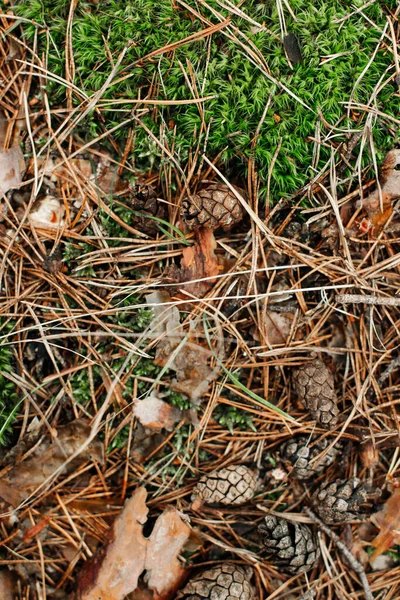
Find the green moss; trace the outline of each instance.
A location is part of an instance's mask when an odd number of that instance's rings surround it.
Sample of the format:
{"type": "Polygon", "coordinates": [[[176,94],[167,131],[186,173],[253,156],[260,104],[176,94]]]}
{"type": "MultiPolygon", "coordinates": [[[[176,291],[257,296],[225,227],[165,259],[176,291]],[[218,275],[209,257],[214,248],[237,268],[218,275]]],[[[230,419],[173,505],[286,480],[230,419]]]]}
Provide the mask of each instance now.
{"type": "Polygon", "coordinates": [[[257,431],[252,421],[252,417],[244,411],[228,404],[218,404],[213,413],[213,417],[222,427],[227,427],[231,434],[233,435],[236,429],[247,430],[245,429],[250,429],[256,432],[257,431]]]}
{"type": "MultiPolygon", "coordinates": [[[[265,59],[271,75],[312,109],[308,110],[265,76],[247,57],[242,47],[219,32],[209,38],[193,42],[138,65],[131,64],[163,46],[183,39],[204,27],[200,20],[169,0],[104,0],[98,3],[79,2],[74,14],[72,40],[76,73],[75,84],[89,95],[100,89],[112,69],[104,38],[115,62],[127,43],[133,42],[126,54],[115,84],[104,92],[103,99],[130,99],[147,96],[151,85],[152,97],[164,100],[187,100],[193,98],[180,65],[191,63],[197,82],[201,95],[216,95],[205,104],[204,116],[206,124],[211,124],[207,152],[211,158],[222,152],[221,160],[228,174],[245,175],[247,162],[252,152],[251,143],[270,94],[272,98],[255,152],[255,156],[264,194],[270,165],[278,144],[282,143],[271,179],[271,196],[273,201],[291,193],[309,179],[314,144],[307,138],[314,135],[318,109],[322,111],[326,121],[332,125],[343,117],[339,127],[357,129],[365,122],[347,121],[344,103],[350,99],[355,82],[366,67],[379,41],[389,10],[396,8],[397,0],[377,1],[363,9],[363,13],[378,26],[374,28],[363,15],[358,13],[340,22],[334,22],[363,4],[362,0],[350,4],[345,0],[291,0],[290,5],[296,16],[295,22],[286,10],[287,29],[296,34],[301,44],[304,61],[290,69],[280,39],[280,25],[275,1],[245,0],[239,7],[252,18],[266,26],[271,32],[254,30],[248,21],[231,14],[232,21],[257,47],[265,59]],[[321,65],[321,56],[340,54],[330,62],[321,65]],[[210,56],[208,62],[207,51],[210,38],[210,56]]],[[[39,28],[39,39],[42,49],[48,48],[49,69],[60,76],[64,75],[65,39],[69,2],[62,0],[22,0],[13,8],[18,14],[48,26],[51,36],[39,28]]],[[[162,125],[172,119],[177,131],[164,127],[164,141],[175,148],[175,156],[185,166],[190,150],[197,145],[201,122],[199,107],[192,105],[153,108],[143,119],[147,127],[159,138],[162,125]]],[[[379,80],[393,61],[391,52],[384,49],[378,52],[354,92],[355,102],[366,103],[379,80]]],[[[160,150],[142,127],[136,124],[135,145],[132,158],[139,169],[146,170],[161,163],[160,150]]],[[[81,135],[90,138],[116,125],[129,115],[133,105],[118,105],[118,112],[110,105],[110,110],[103,111],[104,124],[93,114],[80,130],[81,135]]],[[[386,119],[378,115],[373,123],[372,134],[379,160],[394,141],[386,119]]],[[[389,115],[398,116],[398,102],[390,82],[379,93],[376,100],[378,109],[389,115]]],[[[58,83],[50,82],[48,88],[53,105],[64,102],[65,91],[58,83]]],[[[215,23],[216,16],[193,0],[187,0],[188,5],[215,23]]],[[[330,156],[330,148],[321,147],[319,169],[330,156]]],[[[125,127],[113,134],[122,147],[127,134],[125,127]]],[[[229,14],[214,0],[209,0],[209,5],[225,17],[229,14]]],[[[33,40],[35,26],[25,25],[27,40],[33,40]]],[[[335,144],[345,137],[337,136],[335,144]]],[[[75,104],[81,97],[74,95],[75,104]]]]}
{"type": "MultiPolygon", "coordinates": [[[[8,373],[14,373],[14,356],[10,345],[5,345],[11,341],[7,338],[0,342],[0,445],[5,445],[8,443],[13,430],[13,425],[18,407],[18,397],[16,385],[5,376],[8,373]]],[[[15,325],[12,321],[4,323],[0,318],[0,338],[14,330],[15,325]]]]}

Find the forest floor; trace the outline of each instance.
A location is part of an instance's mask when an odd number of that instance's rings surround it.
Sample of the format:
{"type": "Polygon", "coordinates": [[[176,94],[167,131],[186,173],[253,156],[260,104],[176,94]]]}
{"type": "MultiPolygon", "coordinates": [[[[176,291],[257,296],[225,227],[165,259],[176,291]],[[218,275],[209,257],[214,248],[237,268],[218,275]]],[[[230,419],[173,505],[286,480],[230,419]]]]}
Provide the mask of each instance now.
{"type": "Polygon", "coordinates": [[[0,600],[77,600],[170,599],[205,569],[228,564],[245,566],[254,592],[242,592],[241,600],[360,599],[393,600],[400,597],[399,425],[400,229],[400,110],[400,6],[397,1],[333,1],[111,0],[97,2],[32,0],[2,3],[0,53],[0,508],[0,600]],[[259,530],[267,514],[287,518],[295,547],[294,524],[309,526],[321,556],[310,571],[291,570],[264,546],[259,530]],[[199,480],[206,475],[223,482],[224,468],[242,465],[256,475],[246,502],[236,505],[226,490],[216,503],[200,502],[199,480]],[[346,519],[331,524],[345,551],[318,520],[330,521],[314,497],[321,485],[341,479],[356,487],[346,519]],[[287,441],[312,452],[308,478],[302,479],[297,462],[289,459],[287,441]],[[326,424],[312,405],[326,399],[336,416],[326,424]],[[301,384],[304,372],[311,373],[311,384],[301,384]]]}

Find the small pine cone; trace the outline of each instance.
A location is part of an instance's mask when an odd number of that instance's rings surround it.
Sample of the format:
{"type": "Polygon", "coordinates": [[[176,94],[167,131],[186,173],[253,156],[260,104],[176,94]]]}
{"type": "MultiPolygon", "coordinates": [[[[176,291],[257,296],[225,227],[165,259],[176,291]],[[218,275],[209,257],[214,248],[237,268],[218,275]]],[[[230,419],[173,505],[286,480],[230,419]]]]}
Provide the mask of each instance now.
{"type": "Polygon", "coordinates": [[[269,553],[274,557],[276,565],[281,567],[290,573],[296,574],[310,570],[317,564],[320,556],[320,551],[315,537],[311,529],[306,525],[299,523],[289,521],[284,518],[271,515],[267,515],[264,522],[258,526],[258,530],[264,545],[269,553]]]}
{"type": "Polygon", "coordinates": [[[288,441],[281,447],[280,452],[283,459],[289,461],[293,468],[292,475],[299,480],[306,480],[321,473],[333,463],[342,448],[339,443],[332,447],[325,455],[322,459],[317,459],[326,449],[329,445],[329,441],[325,438],[315,443],[316,435],[311,440],[309,436],[299,436],[288,441]]]}
{"type": "MultiPolygon", "coordinates": [[[[227,185],[220,183],[212,183],[206,188],[188,198],[183,199],[180,211],[181,216],[189,228],[192,229],[203,227],[214,229],[221,227],[226,231],[241,221],[244,212],[241,203],[227,185]]],[[[243,196],[243,191],[233,185],[233,187],[243,196]]]]}
{"type": "Polygon", "coordinates": [[[176,600],[255,600],[255,595],[254,588],[250,583],[253,573],[252,568],[229,563],[225,563],[211,568],[201,572],[191,579],[183,589],[176,595],[176,600]]]}
{"type": "Polygon", "coordinates": [[[337,406],[337,397],[334,388],[334,379],[332,374],[323,362],[319,359],[315,359],[293,370],[292,377],[293,387],[299,398],[314,419],[325,427],[332,428],[336,425],[338,418],[339,410],[337,406]]]}
{"type": "Polygon", "coordinates": [[[242,465],[232,465],[212,472],[202,477],[194,488],[193,497],[197,506],[202,503],[211,504],[218,503],[226,505],[238,505],[243,504],[253,498],[258,488],[259,484],[257,473],[246,466],[242,465]]]}
{"type": "Polygon", "coordinates": [[[368,483],[362,483],[356,478],[352,478],[348,480],[337,480],[333,482],[326,482],[317,490],[312,499],[312,504],[315,510],[323,521],[329,524],[344,523],[356,519],[360,519],[367,509],[369,500],[380,495],[380,490],[372,490],[368,483]]]}
{"type": "Polygon", "coordinates": [[[133,226],[134,226],[147,234],[153,234],[160,230],[159,229],[156,220],[151,218],[151,216],[166,220],[167,214],[166,205],[158,201],[155,189],[150,184],[139,184],[134,187],[132,191],[132,206],[133,210],[144,214],[133,214],[132,220],[133,226]]]}

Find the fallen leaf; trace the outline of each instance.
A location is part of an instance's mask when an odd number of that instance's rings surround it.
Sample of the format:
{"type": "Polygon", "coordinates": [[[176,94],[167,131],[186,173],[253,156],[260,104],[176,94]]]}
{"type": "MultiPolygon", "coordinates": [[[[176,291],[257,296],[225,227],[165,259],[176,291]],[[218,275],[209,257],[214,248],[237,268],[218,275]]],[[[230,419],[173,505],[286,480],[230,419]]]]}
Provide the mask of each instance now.
{"type": "MultiPolygon", "coordinates": [[[[82,419],[78,419],[59,429],[54,439],[49,436],[44,437],[42,441],[26,460],[22,460],[6,473],[0,481],[0,496],[15,507],[57,471],[63,466],[66,460],[79,450],[90,434],[91,428],[82,419]]],[[[73,473],[83,461],[91,459],[102,463],[104,459],[102,442],[95,440],[75,459],[64,466],[62,473],[73,473]]]]}
{"type": "MultiPolygon", "coordinates": [[[[201,228],[196,231],[196,242],[194,246],[184,248],[180,268],[175,265],[171,266],[166,275],[173,281],[178,283],[191,282],[183,286],[183,290],[196,297],[201,298],[211,289],[215,282],[215,278],[220,272],[220,267],[214,251],[216,247],[216,241],[212,229],[205,228],[201,228]],[[197,281],[200,279],[205,279],[202,281],[197,281]]],[[[187,298],[187,294],[181,293],[181,298],[187,298]]]]}
{"type": "Polygon", "coordinates": [[[146,302],[154,308],[155,318],[151,326],[151,335],[157,339],[162,336],[157,346],[155,364],[168,367],[176,372],[176,378],[171,385],[171,389],[184,394],[194,403],[198,403],[207,392],[211,383],[216,379],[220,371],[219,367],[210,368],[209,363],[212,356],[211,350],[197,343],[195,332],[191,333],[185,343],[178,349],[185,337],[185,333],[180,321],[179,309],[170,302],[171,299],[167,293],[158,291],[146,296],[146,302]]]}
{"type": "Polygon", "coordinates": [[[51,195],[47,195],[36,203],[30,214],[30,221],[37,227],[43,228],[56,227],[63,225],[64,208],[59,199],[51,195]]]}
{"type": "Polygon", "coordinates": [[[371,566],[373,571],[378,571],[385,570],[391,568],[393,568],[395,563],[393,557],[389,555],[381,555],[376,558],[371,566]]]}
{"type": "Polygon", "coordinates": [[[163,600],[179,587],[183,581],[186,572],[182,567],[178,557],[182,550],[188,540],[191,530],[183,518],[185,516],[171,506],[166,508],[157,520],[149,540],[146,561],[146,568],[147,572],[145,578],[149,589],[154,590],[154,598],[157,600],[163,600]]]}
{"type": "Polygon", "coordinates": [[[18,146],[14,146],[8,150],[0,150],[0,194],[3,195],[11,189],[18,188],[22,183],[21,174],[25,167],[24,157],[21,148],[18,146]]]}
{"type": "Polygon", "coordinates": [[[38,159],[38,165],[45,177],[52,182],[60,184],[67,181],[72,185],[76,185],[76,180],[74,176],[78,176],[80,181],[92,181],[106,194],[114,193],[126,187],[126,183],[118,175],[118,171],[119,165],[111,162],[111,157],[106,154],[102,154],[101,156],[91,160],[87,158],[77,157],[72,158],[65,161],[61,156],[51,155],[45,158],[38,159]]]}
{"type": "Polygon", "coordinates": [[[152,429],[142,426],[140,421],[133,435],[132,448],[130,458],[137,463],[143,463],[149,455],[155,453],[164,441],[166,436],[157,429],[152,429]]]}
{"type": "Polygon", "coordinates": [[[17,593],[15,577],[10,571],[6,570],[0,570],[0,596],[1,600],[14,600],[17,593]]]}
{"type": "Polygon", "coordinates": [[[260,331],[254,327],[252,331],[252,334],[255,340],[263,344],[266,339],[271,346],[284,344],[287,340],[293,321],[293,315],[289,313],[282,313],[266,310],[263,331],[263,336],[260,331]]]}
{"type": "Polygon", "coordinates": [[[380,192],[379,187],[366,198],[362,201],[362,205],[365,210],[370,221],[375,234],[380,232],[392,213],[392,202],[396,199],[400,198],[400,170],[397,169],[400,164],[400,149],[389,151],[382,165],[380,180],[380,192]]]}
{"type": "Polygon", "coordinates": [[[160,429],[164,428],[168,430],[172,430],[175,423],[179,421],[181,417],[181,411],[177,408],[170,405],[166,402],[162,400],[155,395],[151,395],[143,400],[137,400],[134,405],[133,412],[136,417],[144,427],[149,427],[155,429],[160,429]]]}
{"type": "Polygon", "coordinates": [[[271,345],[282,344],[286,342],[293,323],[293,315],[290,314],[268,311],[266,313],[266,337],[271,345]]]}
{"type": "Polygon", "coordinates": [[[369,560],[372,566],[376,558],[388,550],[394,545],[400,543],[400,487],[396,487],[391,495],[384,505],[382,510],[372,515],[371,520],[374,525],[380,529],[378,535],[372,540],[371,545],[376,549],[369,560]]]}
{"type": "Polygon", "coordinates": [[[97,554],[84,565],[78,580],[76,600],[123,600],[128,594],[137,591],[137,598],[148,598],[154,600],[166,600],[172,597],[181,583],[184,572],[178,558],[191,533],[191,529],[183,519],[181,514],[173,507],[167,507],[157,520],[149,539],[143,536],[143,525],[147,522],[148,510],[146,503],[147,493],[144,487],[139,487],[127,502],[112,526],[105,544],[97,554]],[[139,586],[139,578],[143,573],[148,593],[139,586]]]}

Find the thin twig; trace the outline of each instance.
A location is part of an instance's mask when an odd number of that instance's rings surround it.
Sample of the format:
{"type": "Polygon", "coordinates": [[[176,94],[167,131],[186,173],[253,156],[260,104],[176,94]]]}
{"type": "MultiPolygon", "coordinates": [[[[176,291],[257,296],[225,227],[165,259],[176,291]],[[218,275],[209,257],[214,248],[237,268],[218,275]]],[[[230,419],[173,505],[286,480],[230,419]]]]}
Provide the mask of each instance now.
{"type": "Polygon", "coordinates": [[[325,524],[312,510],[307,508],[305,511],[308,515],[319,527],[335,544],[339,550],[343,554],[353,571],[358,574],[364,591],[366,600],[374,600],[364,568],[360,562],[356,560],[356,559],[345,545],[333,531],[325,525],[325,524]]]}
{"type": "Polygon", "coordinates": [[[350,304],[352,303],[357,304],[361,303],[369,305],[396,306],[400,306],[400,298],[394,297],[376,297],[371,295],[353,294],[342,294],[338,295],[335,295],[335,302],[343,304],[350,304]]]}
{"type": "Polygon", "coordinates": [[[382,385],[389,377],[400,365],[400,356],[398,356],[390,362],[390,363],[380,376],[378,380],[378,385],[382,385]]]}

